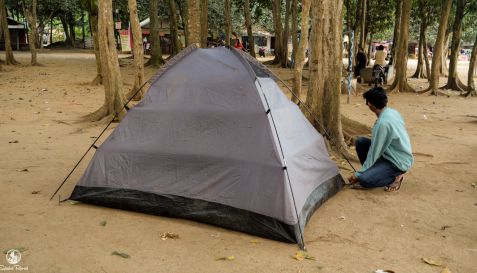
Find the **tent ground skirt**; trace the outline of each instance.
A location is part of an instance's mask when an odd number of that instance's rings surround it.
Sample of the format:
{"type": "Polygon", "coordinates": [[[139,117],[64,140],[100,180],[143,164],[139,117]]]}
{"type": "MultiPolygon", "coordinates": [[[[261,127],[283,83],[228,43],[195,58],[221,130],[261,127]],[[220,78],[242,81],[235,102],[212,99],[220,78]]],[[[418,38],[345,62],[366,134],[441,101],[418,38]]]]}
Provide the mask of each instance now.
{"type": "Polygon", "coordinates": [[[156,215],[188,219],[218,226],[266,238],[289,243],[298,243],[302,248],[303,242],[300,235],[314,211],[324,202],[340,190],[343,184],[341,176],[337,175],[323,183],[310,194],[305,207],[300,214],[301,231],[297,225],[289,225],[271,217],[213,202],[182,197],[175,195],[157,194],[137,190],[100,187],[94,187],[76,186],[69,199],[90,204],[156,215]]]}
{"type": "Polygon", "coordinates": [[[156,215],[188,219],[218,226],[259,236],[275,240],[292,243],[296,243],[293,227],[273,218],[256,213],[212,202],[172,195],[162,195],[135,190],[100,187],[92,187],[76,186],[70,198],[72,200],[79,201],[90,204],[156,215]]]}

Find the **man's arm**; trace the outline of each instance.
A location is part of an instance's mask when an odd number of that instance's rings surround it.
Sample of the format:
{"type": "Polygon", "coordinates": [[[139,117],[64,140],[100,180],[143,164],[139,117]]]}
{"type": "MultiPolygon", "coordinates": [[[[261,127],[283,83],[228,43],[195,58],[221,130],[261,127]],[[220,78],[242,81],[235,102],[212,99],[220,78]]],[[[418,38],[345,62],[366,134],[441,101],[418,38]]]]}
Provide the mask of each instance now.
{"type": "Polygon", "coordinates": [[[368,169],[375,164],[378,159],[384,154],[384,152],[389,146],[393,138],[392,129],[389,124],[383,124],[377,123],[373,129],[371,144],[370,148],[368,152],[367,157],[360,170],[357,171],[355,175],[358,177],[363,172],[368,169]]]}

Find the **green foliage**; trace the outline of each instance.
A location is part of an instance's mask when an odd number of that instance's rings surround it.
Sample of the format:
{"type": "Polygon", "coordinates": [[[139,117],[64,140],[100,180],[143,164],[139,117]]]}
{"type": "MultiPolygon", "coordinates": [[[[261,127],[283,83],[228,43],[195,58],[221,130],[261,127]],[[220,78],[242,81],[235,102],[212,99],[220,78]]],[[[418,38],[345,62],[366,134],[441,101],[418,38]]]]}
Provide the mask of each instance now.
{"type": "Polygon", "coordinates": [[[368,26],[368,31],[376,34],[375,37],[381,37],[387,40],[391,40],[392,38],[393,29],[395,16],[394,15],[394,5],[390,5],[390,3],[386,1],[373,0],[369,0],[368,2],[366,18],[366,23],[368,26]]]}
{"type": "Polygon", "coordinates": [[[477,0],[467,0],[468,2],[466,6],[465,15],[463,22],[463,32],[462,41],[466,44],[472,44],[475,42],[475,38],[477,34],[477,23],[476,25],[477,17],[477,0]]]}

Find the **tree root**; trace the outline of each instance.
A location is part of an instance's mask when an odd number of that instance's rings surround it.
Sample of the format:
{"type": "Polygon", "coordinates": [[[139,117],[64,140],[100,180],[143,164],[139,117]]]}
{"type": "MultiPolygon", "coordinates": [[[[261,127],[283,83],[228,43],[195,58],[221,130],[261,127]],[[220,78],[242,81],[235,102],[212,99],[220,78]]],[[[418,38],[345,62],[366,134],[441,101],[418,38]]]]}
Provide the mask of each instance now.
{"type": "Polygon", "coordinates": [[[6,60],[5,64],[8,65],[19,65],[22,64],[14,59],[12,60],[6,60]]]}
{"type": "Polygon", "coordinates": [[[476,90],[470,90],[465,93],[461,94],[461,96],[466,97],[473,97],[477,96],[477,94],[476,90]]]}
{"type": "Polygon", "coordinates": [[[146,67],[152,66],[153,67],[157,67],[155,68],[161,67],[164,63],[165,65],[165,60],[162,58],[160,58],[157,62],[159,63],[156,63],[152,58],[148,60],[144,65],[146,67]]]}
{"type": "Polygon", "coordinates": [[[102,75],[98,74],[97,74],[95,78],[90,84],[90,85],[95,86],[102,85],[103,81],[102,75]]]}
{"type": "Polygon", "coordinates": [[[452,81],[444,86],[438,89],[447,89],[462,92],[466,92],[464,91],[468,89],[467,88],[457,77],[457,79],[452,81]]]}
{"type": "Polygon", "coordinates": [[[112,116],[112,114],[108,111],[108,107],[105,105],[104,105],[94,112],[89,114],[82,117],[85,121],[89,121],[94,122],[99,121],[108,116],[112,116]]]}
{"type": "Polygon", "coordinates": [[[395,81],[387,91],[389,93],[394,93],[407,92],[416,93],[417,91],[407,83],[407,80],[404,85],[405,86],[401,86],[401,84],[395,81]]]}
{"type": "Polygon", "coordinates": [[[438,89],[433,90],[429,88],[426,89],[418,92],[416,93],[421,94],[425,94],[437,96],[439,95],[442,96],[450,97],[450,95],[438,89]]]}

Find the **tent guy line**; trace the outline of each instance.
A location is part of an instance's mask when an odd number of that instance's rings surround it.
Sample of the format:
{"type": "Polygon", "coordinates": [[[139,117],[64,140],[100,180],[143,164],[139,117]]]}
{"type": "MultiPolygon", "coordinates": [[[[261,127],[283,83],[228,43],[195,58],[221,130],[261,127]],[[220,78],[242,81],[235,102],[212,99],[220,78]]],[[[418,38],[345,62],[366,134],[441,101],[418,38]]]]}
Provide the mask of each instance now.
{"type": "MultiPolygon", "coordinates": [[[[63,186],[82,161],[84,158],[92,148],[97,149],[99,147],[95,145],[96,143],[104,133],[115,120],[118,117],[119,113],[115,113],[115,114],[109,122],[102,131],[95,139],[93,143],[91,144],[83,155],[72,169],[49,199],[51,201],[58,192],[63,186]]],[[[129,112],[129,107],[127,106],[131,101],[148,82],[149,84],[151,79],[149,80],[144,82],[128,100],[123,106],[121,110],[125,109],[129,112]]]]}

